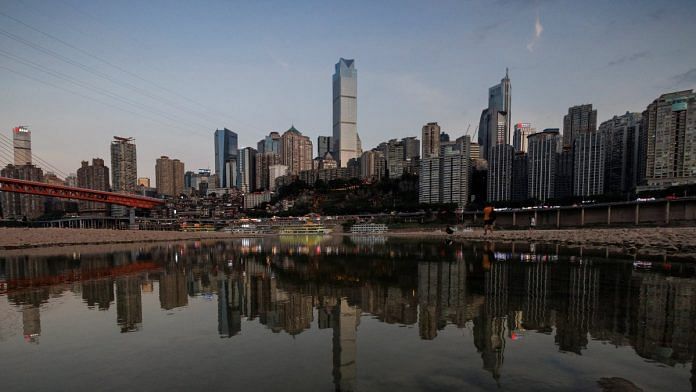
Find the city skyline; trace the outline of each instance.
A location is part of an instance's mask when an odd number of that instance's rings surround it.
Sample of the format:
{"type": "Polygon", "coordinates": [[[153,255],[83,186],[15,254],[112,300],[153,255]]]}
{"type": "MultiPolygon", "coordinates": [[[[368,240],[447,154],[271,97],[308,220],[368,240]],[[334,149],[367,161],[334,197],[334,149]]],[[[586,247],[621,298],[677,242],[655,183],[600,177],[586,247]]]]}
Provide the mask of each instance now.
{"type": "Polygon", "coordinates": [[[1,130],[9,130],[21,123],[33,130],[32,146],[39,156],[67,172],[74,172],[82,160],[97,157],[108,159],[108,141],[113,134],[131,134],[138,142],[138,173],[154,179],[154,160],[163,154],[177,156],[191,168],[214,167],[209,141],[213,129],[226,127],[238,133],[240,147],[253,145],[271,130],[280,131],[294,124],[314,141],[318,135],[331,135],[331,67],[339,57],[354,58],[360,65],[361,81],[358,130],[365,152],[384,140],[418,135],[422,124],[437,120],[446,132],[461,137],[471,123],[471,136],[486,101],[485,92],[508,66],[516,87],[512,123],[529,122],[539,129],[562,126],[563,115],[570,106],[591,102],[598,111],[598,123],[629,111],[638,111],[662,92],[696,88],[696,53],[688,38],[696,33],[692,22],[696,7],[690,2],[672,3],[680,12],[667,12],[663,5],[649,3],[561,5],[543,2],[452,5],[448,7],[424,8],[412,2],[391,15],[387,4],[366,5],[361,11],[347,9],[342,16],[330,16],[328,7],[240,5],[231,10],[225,4],[213,3],[203,10],[191,5],[164,8],[157,4],[138,4],[138,17],[133,17],[135,4],[95,4],[69,2],[38,7],[38,3],[10,4],[1,10],[8,35],[2,34],[4,55],[0,57],[0,72],[9,92],[0,105],[1,130]],[[148,103],[154,108],[146,117],[128,114],[113,107],[118,106],[137,112],[134,108],[16,61],[16,57],[140,103],[148,103]],[[269,20],[264,29],[252,28],[247,35],[235,29],[200,29],[200,25],[214,25],[217,18],[240,17],[240,29],[262,17],[269,20]],[[123,83],[116,85],[21,43],[12,36],[34,43],[123,83]],[[126,83],[169,100],[183,110],[153,102],[128,90],[126,83]],[[441,21],[436,30],[413,31],[412,25],[425,16],[441,21]],[[300,28],[292,35],[285,34],[283,26],[290,21],[300,28]],[[112,106],[107,106],[64,91],[72,90],[112,106]],[[156,115],[157,110],[172,118],[182,118],[174,123],[156,115]],[[95,151],[86,155],[80,150],[85,143],[95,151]],[[188,137],[186,143],[159,142],[188,137]],[[84,143],[65,143],[70,138],[81,138],[84,143]],[[493,22],[477,15],[498,15],[493,22]],[[488,61],[471,62],[472,55],[488,61]],[[500,49],[490,50],[497,43],[505,43],[500,49]],[[614,15],[620,10],[623,17],[616,21],[614,15]],[[354,34],[359,27],[365,34],[354,34]]]}

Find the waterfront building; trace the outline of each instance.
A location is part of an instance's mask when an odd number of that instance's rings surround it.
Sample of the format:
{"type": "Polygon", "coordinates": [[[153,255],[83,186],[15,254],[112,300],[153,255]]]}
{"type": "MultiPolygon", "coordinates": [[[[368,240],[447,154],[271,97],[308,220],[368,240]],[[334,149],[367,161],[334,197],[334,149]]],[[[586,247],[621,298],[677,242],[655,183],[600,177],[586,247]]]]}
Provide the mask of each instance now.
{"type": "Polygon", "coordinates": [[[432,204],[440,203],[440,161],[438,156],[421,159],[419,174],[419,203],[432,204]]]}
{"type": "Polygon", "coordinates": [[[390,139],[384,146],[384,155],[386,159],[388,177],[391,179],[400,179],[404,172],[404,146],[402,142],[395,139],[390,139]]]}
{"type": "Polygon", "coordinates": [[[696,94],[691,90],[685,90],[662,95],[653,101],[642,114],[642,126],[644,135],[646,160],[645,179],[647,186],[651,188],[662,188],[670,186],[696,183],[696,94]]]}
{"type": "Polygon", "coordinates": [[[218,177],[219,182],[218,186],[222,188],[228,188],[236,185],[237,171],[238,145],[238,134],[226,128],[216,130],[214,135],[215,155],[215,173],[218,177]]]}
{"type": "Polygon", "coordinates": [[[333,141],[334,145],[332,150],[334,157],[338,162],[340,167],[346,167],[349,160],[358,157],[357,112],[357,73],[354,60],[341,58],[335,66],[335,71],[332,82],[333,90],[333,141]]]}
{"type": "Polygon", "coordinates": [[[528,200],[528,164],[527,153],[520,151],[515,152],[512,164],[511,191],[511,200],[513,201],[522,202],[528,200]]]}
{"type": "Polygon", "coordinates": [[[312,143],[309,137],[305,136],[293,126],[281,135],[280,154],[282,164],[288,166],[288,172],[295,175],[304,170],[312,170],[312,158],[313,150],[312,143]]]}
{"type": "Polygon", "coordinates": [[[272,191],[276,191],[276,179],[280,178],[288,174],[288,165],[276,164],[269,166],[269,186],[268,190],[272,191]]]}
{"type": "MultiPolygon", "coordinates": [[[[41,217],[45,211],[45,198],[42,196],[23,194],[10,192],[0,192],[2,211],[2,215],[4,219],[19,220],[32,220],[41,217]]],[[[0,176],[8,178],[31,181],[44,182],[44,175],[42,169],[33,165],[8,165],[0,171],[0,176]]]]}
{"type": "Polygon", "coordinates": [[[137,159],[136,146],[133,138],[127,138],[114,136],[114,140],[111,143],[111,156],[112,190],[115,192],[136,193],[137,187],[137,159]]]}
{"type": "Polygon", "coordinates": [[[645,157],[642,153],[641,132],[641,113],[633,113],[627,112],[623,115],[615,116],[599,125],[599,132],[604,134],[606,146],[605,179],[605,192],[609,194],[629,194],[637,187],[641,179],[641,168],[644,164],[645,157]]]}
{"type": "Polygon", "coordinates": [[[156,166],[155,170],[156,178],[156,188],[158,194],[173,197],[180,195],[184,190],[184,176],[185,172],[184,163],[177,159],[171,159],[166,156],[162,156],[156,160],[156,166]]]}
{"type": "Polygon", "coordinates": [[[402,158],[406,161],[415,159],[420,157],[420,141],[416,137],[412,136],[408,137],[402,139],[401,141],[403,145],[404,157],[402,158]]]}
{"type": "Polygon", "coordinates": [[[559,142],[560,136],[558,128],[548,128],[541,132],[534,133],[528,137],[528,198],[543,202],[554,197],[559,142]]]}
{"type": "Polygon", "coordinates": [[[369,181],[373,181],[377,180],[381,178],[381,174],[385,169],[380,169],[380,163],[384,164],[385,162],[382,151],[374,150],[363,152],[360,158],[360,178],[365,179],[369,181]]]}
{"type": "Polygon", "coordinates": [[[568,114],[564,116],[563,125],[563,146],[573,146],[575,137],[578,132],[582,132],[595,131],[597,127],[597,111],[593,109],[592,103],[570,107],[568,110],[568,114]]]}
{"type": "Polygon", "coordinates": [[[255,178],[256,174],[256,159],[257,151],[251,147],[245,147],[239,151],[239,167],[238,188],[243,192],[252,192],[255,190],[256,180],[255,178]]]}
{"type": "Polygon", "coordinates": [[[467,204],[469,197],[469,184],[470,162],[469,155],[464,151],[457,149],[447,149],[440,157],[440,183],[439,187],[440,191],[439,200],[440,203],[450,203],[457,204],[459,208],[464,208],[467,204]]]}
{"type": "Polygon", "coordinates": [[[257,190],[271,190],[269,179],[269,167],[281,163],[280,155],[273,152],[265,152],[263,153],[257,153],[255,159],[256,163],[255,164],[256,173],[255,178],[256,183],[255,188],[257,190]]]}
{"type": "Polygon", "coordinates": [[[554,198],[559,199],[567,199],[573,196],[574,159],[572,146],[563,146],[562,151],[557,154],[557,161],[554,191],[554,198]]]}
{"type": "Polygon", "coordinates": [[[430,122],[422,127],[422,149],[421,158],[425,159],[438,156],[440,149],[440,135],[441,129],[437,122],[430,122]]]}
{"type": "Polygon", "coordinates": [[[317,141],[317,155],[318,157],[322,157],[326,155],[326,153],[331,152],[333,144],[333,140],[332,136],[318,136],[317,141]]]}
{"type": "Polygon", "coordinates": [[[514,128],[513,141],[513,147],[515,148],[515,152],[527,152],[527,140],[528,136],[536,132],[535,128],[532,128],[530,123],[517,123],[514,128]]]}
{"type": "Polygon", "coordinates": [[[257,153],[261,154],[264,153],[271,153],[280,154],[280,141],[281,137],[278,132],[272,131],[264,139],[260,140],[257,144],[257,153]]]}
{"type": "Polygon", "coordinates": [[[258,192],[248,193],[244,194],[243,205],[244,209],[252,209],[265,202],[270,202],[272,194],[272,192],[268,191],[258,192]]]}
{"type": "Polygon", "coordinates": [[[210,169],[199,169],[197,173],[190,171],[186,172],[184,176],[184,185],[185,191],[189,193],[193,191],[197,192],[200,195],[206,195],[209,188],[214,190],[219,182],[216,175],[212,174],[210,169]]]}
{"type": "Polygon", "coordinates": [[[593,131],[582,131],[575,134],[573,149],[574,161],[573,192],[574,196],[588,197],[603,194],[604,192],[605,150],[605,142],[604,133],[593,131]]]}
{"type": "Polygon", "coordinates": [[[144,187],[149,188],[151,184],[151,182],[150,178],[146,177],[138,177],[137,181],[137,185],[140,187],[144,187]]]}
{"type": "Polygon", "coordinates": [[[507,69],[506,74],[499,84],[489,88],[488,101],[488,107],[482,111],[479,126],[479,137],[478,141],[482,148],[483,158],[488,159],[488,152],[494,145],[501,144],[509,144],[509,136],[511,128],[511,85],[507,69]]]}
{"type": "Polygon", "coordinates": [[[32,163],[31,138],[31,131],[25,126],[19,126],[14,128],[13,129],[13,144],[14,166],[31,165],[32,163]]]}
{"type": "Polygon", "coordinates": [[[487,196],[489,202],[498,202],[511,200],[512,182],[512,167],[515,149],[511,145],[505,144],[496,144],[491,147],[489,151],[487,187],[487,196]]]}
{"type": "MultiPolygon", "coordinates": [[[[98,158],[94,158],[91,165],[86,161],[81,161],[81,167],[77,169],[77,187],[101,191],[110,191],[109,176],[109,168],[105,166],[103,159],[98,158]]],[[[78,201],[78,209],[81,214],[90,215],[107,215],[109,210],[107,204],[85,201],[78,201]]]]}

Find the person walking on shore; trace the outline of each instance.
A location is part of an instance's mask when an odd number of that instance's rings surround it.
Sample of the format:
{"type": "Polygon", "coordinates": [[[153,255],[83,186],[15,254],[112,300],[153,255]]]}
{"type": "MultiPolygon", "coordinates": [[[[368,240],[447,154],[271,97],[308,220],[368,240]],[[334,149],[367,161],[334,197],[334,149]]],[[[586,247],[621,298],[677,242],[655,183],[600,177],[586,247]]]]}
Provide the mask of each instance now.
{"type": "Polygon", "coordinates": [[[495,212],[493,206],[489,204],[488,203],[484,209],[483,208],[484,230],[484,236],[488,234],[490,232],[492,232],[492,228],[495,221],[495,212]]]}

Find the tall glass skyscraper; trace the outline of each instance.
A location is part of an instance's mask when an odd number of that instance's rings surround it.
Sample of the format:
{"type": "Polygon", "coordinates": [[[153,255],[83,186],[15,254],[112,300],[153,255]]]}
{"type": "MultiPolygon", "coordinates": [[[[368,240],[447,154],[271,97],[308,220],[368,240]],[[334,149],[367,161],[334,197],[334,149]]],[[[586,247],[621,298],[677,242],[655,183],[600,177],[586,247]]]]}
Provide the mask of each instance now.
{"type": "Polygon", "coordinates": [[[481,115],[479,127],[479,143],[482,147],[482,151],[486,160],[489,151],[492,147],[498,144],[509,144],[511,125],[511,84],[506,68],[506,74],[499,84],[489,88],[489,93],[488,108],[483,111],[481,115]]]}
{"type": "Polygon", "coordinates": [[[232,187],[236,185],[232,179],[237,179],[237,173],[228,173],[229,169],[238,167],[237,163],[238,155],[238,135],[234,132],[226,128],[216,130],[214,138],[215,146],[215,172],[218,177],[219,186],[223,188],[232,187]],[[230,161],[234,161],[232,165],[230,161]]]}
{"type": "Polygon", "coordinates": [[[357,129],[357,70],[355,69],[354,60],[350,60],[341,58],[335,66],[335,73],[333,77],[333,156],[338,162],[341,167],[347,167],[348,161],[353,158],[357,157],[358,144],[357,129]]]}

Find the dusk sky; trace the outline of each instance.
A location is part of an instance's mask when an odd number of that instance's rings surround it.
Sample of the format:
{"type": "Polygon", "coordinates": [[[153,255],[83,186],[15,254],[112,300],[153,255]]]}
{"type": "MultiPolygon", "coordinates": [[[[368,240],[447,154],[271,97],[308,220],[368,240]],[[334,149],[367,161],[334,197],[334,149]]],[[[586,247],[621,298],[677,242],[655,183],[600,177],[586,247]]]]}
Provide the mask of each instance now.
{"type": "MultiPolygon", "coordinates": [[[[420,135],[422,124],[436,120],[453,138],[475,130],[482,109],[487,105],[487,89],[501,80],[508,66],[512,85],[512,122],[530,122],[536,128],[560,127],[569,106],[591,102],[598,111],[598,122],[628,111],[641,111],[661,93],[696,88],[696,1],[455,1],[421,2],[403,1],[279,2],[153,1],[1,0],[0,9],[0,132],[10,138],[12,126],[28,125],[32,131],[32,151],[64,172],[75,172],[81,161],[100,156],[109,162],[109,144],[113,135],[135,137],[138,151],[138,175],[154,178],[155,159],[162,154],[183,160],[188,171],[213,166],[213,131],[224,126],[239,133],[240,147],[253,145],[271,130],[283,132],[293,125],[313,140],[316,154],[316,136],[332,134],[331,77],[339,57],[355,59],[358,76],[358,129],[365,151],[388,139],[420,135]]],[[[0,153],[0,164],[9,160],[0,153]]]]}

